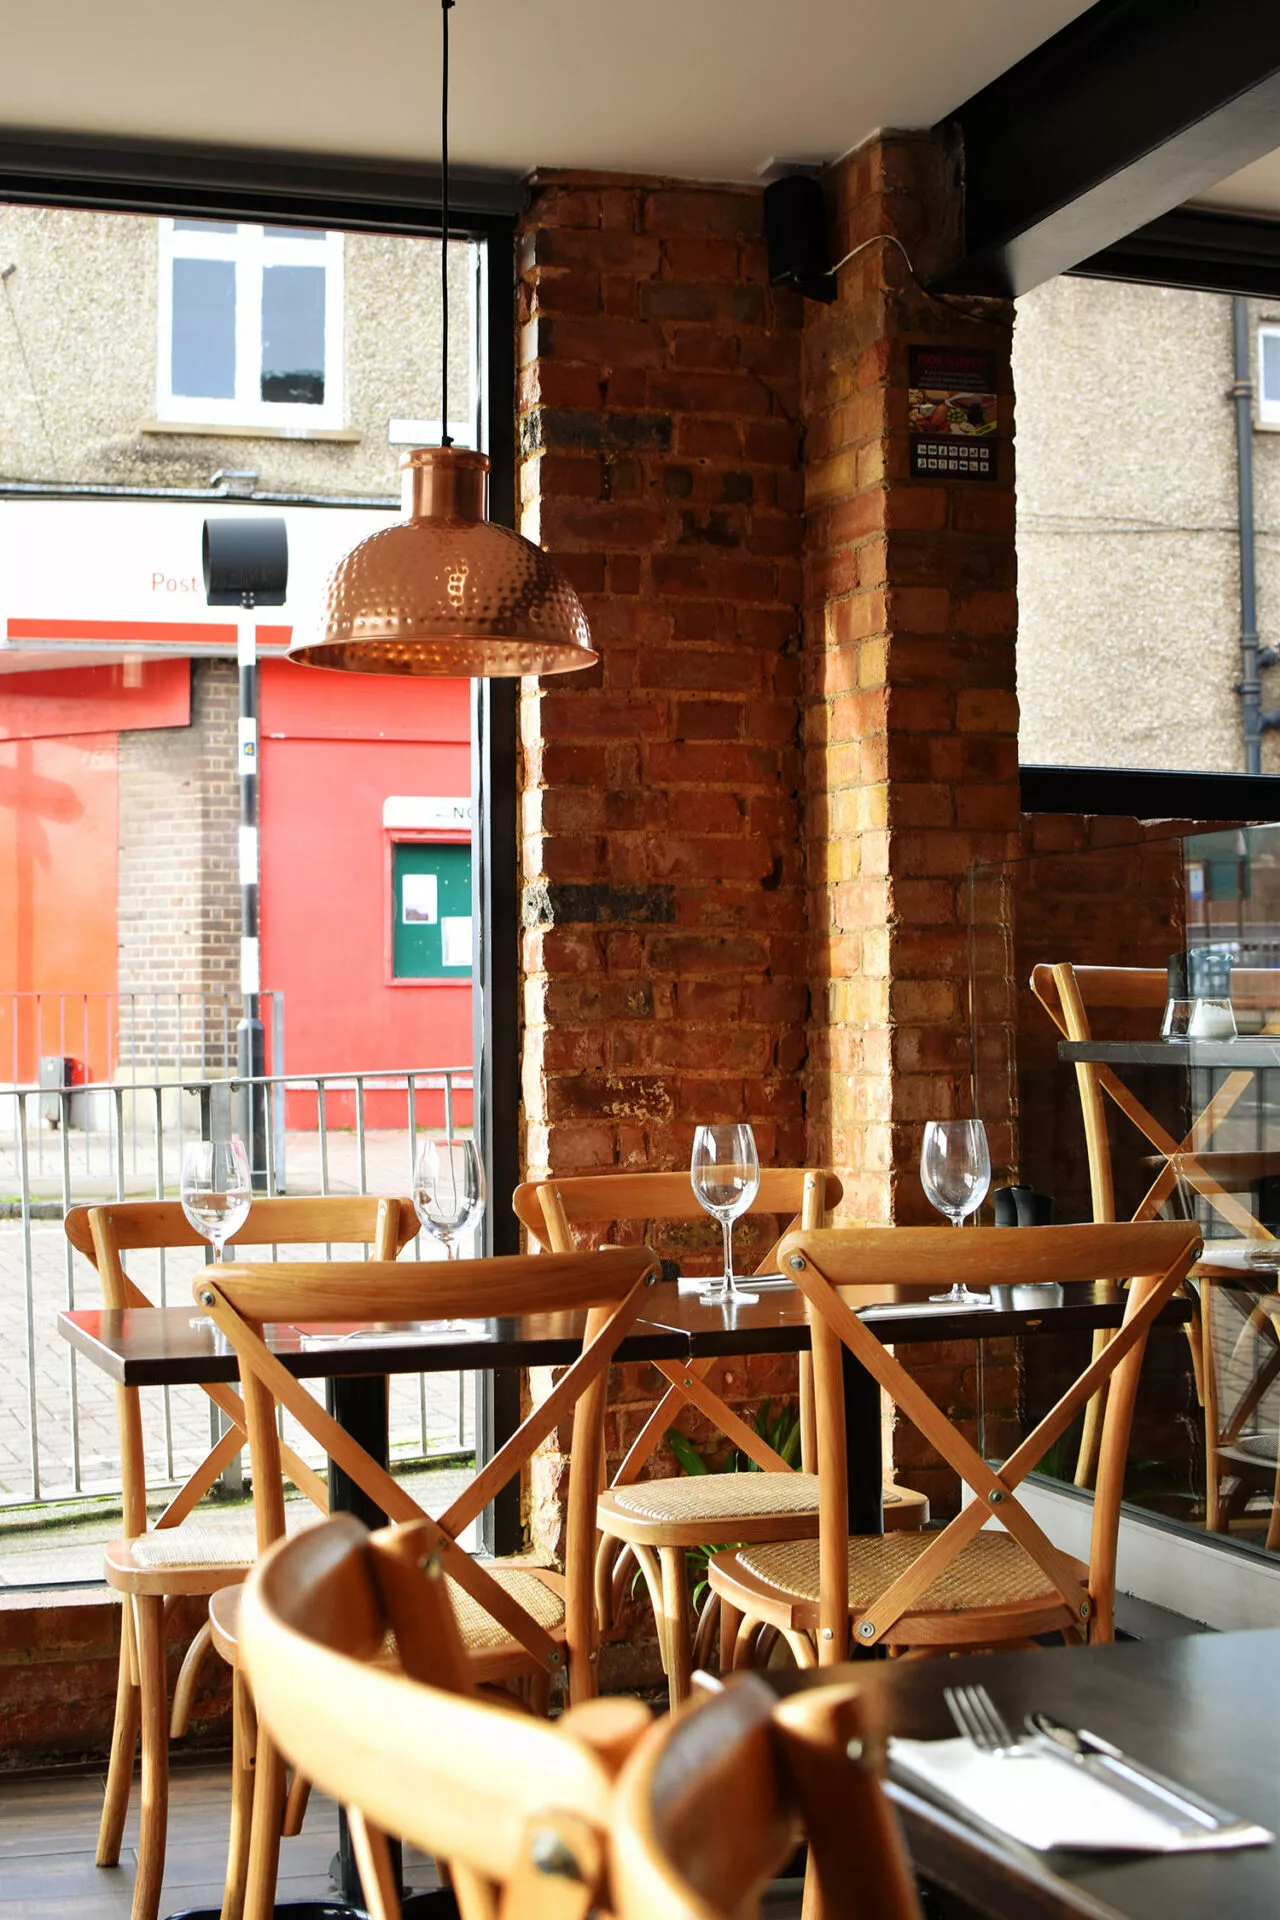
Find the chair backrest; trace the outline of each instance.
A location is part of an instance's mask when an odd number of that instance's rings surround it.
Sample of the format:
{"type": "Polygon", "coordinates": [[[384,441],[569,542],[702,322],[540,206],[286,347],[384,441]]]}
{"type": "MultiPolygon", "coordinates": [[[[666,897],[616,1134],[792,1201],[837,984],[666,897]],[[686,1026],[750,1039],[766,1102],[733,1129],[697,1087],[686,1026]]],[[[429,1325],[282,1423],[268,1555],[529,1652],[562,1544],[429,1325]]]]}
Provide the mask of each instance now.
{"type": "Polygon", "coordinates": [[[588,1697],[594,1690],[591,1561],[607,1375],[613,1353],[639,1313],[655,1263],[647,1248],[583,1254],[502,1257],[461,1262],[233,1264],[208,1268],[192,1291],[237,1352],[248,1421],[258,1546],[262,1552],[284,1534],[285,1520],[277,1407],[291,1414],[338,1466],[393,1521],[421,1521],[448,1575],[549,1673],[563,1665],[563,1651],[546,1630],[458,1544],[458,1538],[572,1409],[573,1422],[567,1523],[565,1596],[572,1698],[588,1697]],[[326,1324],[419,1322],[468,1315],[487,1319],[563,1312],[585,1314],[580,1356],[437,1521],[428,1517],[418,1503],[307,1391],[271,1350],[264,1333],[268,1322],[300,1323],[320,1334],[326,1324]]]}
{"type": "MultiPolygon", "coordinates": [[[[1168,976],[1166,968],[1076,967],[1069,963],[1035,965],[1031,977],[1031,990],[1067,1040],[1087,1043],[1092,1037],[1089,1008],[1139,1009],[1155,1015],[1148,1038],[1157,1036],[1159,1017],[1168,997],[1168,976]]],[[[1103,1090],[1111,1092],[1115,1078],[1094,1062],[1076,1062],[1075,1071],[1082,1112],[1094,1220],[1100,1222],[1115,1220],[1114,1180],[1103,1090]]]]}
{"type": "Polygon", "coordinates": [[[554,1724],[472,1698],[458,1632],[427,1532],[420,1523],[369,1533],[345,1514],[273,1547],[256,1565],[244,1589],[240,1642],[259,1718],[288,1759],[347,1808],[370,1911],[379,1920],[398,1914],[379,1834],[390,1831],[449,1862],[463,1920],[512,1920],[535,1913],[542,1920],[583,1920],[592,1906],[611,1912],[608,1835],[616,1769],[648,1725],[648,1710],[635,1700],[597,1700],[572,1708],[554,1724]],[[403,1673],[373,1663],[392,1633],[403,1673]]]}
{"type": "Polygon", "coordinates": [[[746,1674],[657,1724],[639,1744],[620,1773],[613,1822],[613,1877],[618,1920],[736,1920],[755,1911],[764,1887],[789,1859],[801,1833],[808,1842],[808,1872],[818,1885],[806,1888],[805,1912],[857,1916],[859,1920],[914,1920],[920,1911],[910,1862],[895,1816],[878,1779],[881,1750],[873,1693],[850,1684],[808,1688],[781,1701],[760,1675],[746,1674]]]}
{"type": "MultiPolygon", "coordinates": [[[[558,1177],[520,1185],[513,1197],[513,1209],[534,1240],[549,1251],[566,1252],[575,1247],[575,1230],[604,1226],[623,1237],[651,1240],[653,1221],[706,1219],[686,1171],[558,1177]]],[[[613,1484],[622,1486],[636,1482],[683,1406],[690,1403],[762,1471],[786,1471],[788,1465],[766,1441],[727,1407],[702,1380],[714,1363],[697,1361],[691,1365],[656,1363],[669,1385],[626,1454],[613,1484]]],[[[771,1269],[784,1234],[798,1227],[820,1227],[842,1197],[842,1185],[836,1175],[816,1169],[761,1168],[760,1188],[750,1211],[790,1218],[757,1266],[757,1272],[771,1269]]],[[[811,1373],[807,1355],[800,1356],[799,1383],[803,1467],[808,1472],[813,1466],[811,1373]]]]}
{"type": "Polygon", "coordinates": [[[1091,1640],[1112,1639],[1119,1512],[1135,1394],[1150,1325],[1194,1264],[1201,1245],[1199,1228],[1188,1221],[1001,1229],[892,1228],[795,1234],[783,1242],[781,1258],[809,1298],[818,1428],[820,1573],[820,1658],[823,1664],[843,1658],[848,1636],[847,1575],[847,1466],[841,1348],[846,1345],[939,1455],[970,1488],[974,1497],[900,1577],[860,1614],[858,1645],[875,1646],[986,1523],[994,1518],[1031,1556],[1091,1640]],[[1122,1325],[999,1469],[993,1469],[855,1312],[857,1297],[846,1299],[841,1290],[934,1289],[946,1281],[982,1287],[1049,1281],[1075,1285],[1130,1278],[1122,1325]],[[1107,1387],[1093,1515],[1088,1601],[1082,1604],[1071,1568],[1016,1498],[1016,1489],[1102,1386],[1107,1387]]]}
{"type": "MultiPolygon", "coordinates": [[[[614,1225],[645,1239],[653,1221],[703,1219],[708,1216],[694,1195],[688,1170],[558,1177],[522,1184],[513,1195],[513,1209],[534,1240],[549,1251],[568,1252],[575,1246],[574,1229],[614,1225]]],[[[815,1169],[762,1168],[759,1189],[750,1212],[788,1217],[791,1226],[799,1226],[807,1194],[820,1219],[832,1211],[842,1197],[842,1186],[836,1175],[815,1169]]],[[[760,1264],[762,1270],[776,1254],[776,1239],[760,1264]]]]}
{"type": "MultiPolygon", "coordinates": [[[[256,1198],[236,1238],[236,1246],[366,1245],[375,1258],[392,1261],[420,1229],[412,1200],[390,1196],[294,1196],[256,1198]]],[[[208,1249],[209,1243],[189,1222],[179,1202],[156,1200],[78,1205],[69,1209],[63,1224],[69,1242],[98,1270],[107,1309],[145,1310],[158,1304],[130,1275],[121,1256],[139,1250],[208,1249]]],[[[244,1403],[231,1387],[205,1383],[204,1391],[229,1422],[226,1432],[174,1496],[156,1523],[159,1528],[177,1525],[186,1517],[247,1443],[244,1403]]],[[[116,1396],[121,1458],[124,1537],[134,1537],[147,1530],[146,1483],[139,1389],[117,1387],[116,1396]]],[[[323,1511],[328,1507],[323,1482],[287,1448],[288,1473],[323,1511]]]]}

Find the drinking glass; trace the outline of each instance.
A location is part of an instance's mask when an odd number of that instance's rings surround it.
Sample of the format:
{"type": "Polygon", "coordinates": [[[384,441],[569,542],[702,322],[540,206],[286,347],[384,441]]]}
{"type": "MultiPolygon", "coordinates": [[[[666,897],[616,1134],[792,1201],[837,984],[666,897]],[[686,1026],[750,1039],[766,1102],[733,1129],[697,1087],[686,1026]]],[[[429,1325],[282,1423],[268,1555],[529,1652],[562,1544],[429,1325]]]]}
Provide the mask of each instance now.
{"type": "MultiPolygon", "coordinates": [[[[989,1151],[984,1126],[980,1120],[952,1120],[926,1124],[921,1155],[921,1181],[930,1203],[957,1227],[980,1206],[989,1189],[991,1173],[989,1151]]],[[[986,1305],[986,1296],[973,1292],[957,1281],[946,1294],[930,1297],[956,1305],[986,1305]]]]}
{"type": "Polygon", "coordinates": [[[481,1221],[485,1204],[485,1188],[481,1163],[473,1139],[429,1139],[423,1144],[416,1167],[413,1197],[420,1224],[444,1245],[448,1259],[456,1258],[455,1237],[471,1230],[481,1221]]]}
{"type": "Polygon", "coordinates": [[[246,1223],[252,1199],[251,1175],[244,1146],[239,1137],[233,1137],[189,1142],[183,1153],[180,1192],[183,1211],[193,1228],[212,1243],[215,1261],[225,1259],[225,1243],[246,1223]]]}
{"type": "Polygon", "coordinates": [[[721,1223],[724,1241],[725,1274],[703,1293],[705,1299],[718,1302],[755,1302],[759,1296],[739,1288],[733,1272],[732,1237],[734,1219],[748,1210],[758,1191],[760,1179],[758,1155],[751,1127],[744,1124],[715,1124],[698,1126],[694,1139],[691,1163],[691,1185],[700,1205],[721,1223]]]}

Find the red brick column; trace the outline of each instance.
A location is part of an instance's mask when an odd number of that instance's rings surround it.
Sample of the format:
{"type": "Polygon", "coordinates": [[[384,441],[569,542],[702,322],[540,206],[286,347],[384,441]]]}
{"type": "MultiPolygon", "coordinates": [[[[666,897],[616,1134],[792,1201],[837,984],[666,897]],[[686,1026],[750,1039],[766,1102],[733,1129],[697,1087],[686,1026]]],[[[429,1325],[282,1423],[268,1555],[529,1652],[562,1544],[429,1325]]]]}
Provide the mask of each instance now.
{"type": "MultiPolygon", "coordinates": [[[[1011,385],[1008,364],[1011,310],[984,302],[977,320],[923,294],[897,245],[875,240],[839,274],[839,300],[807,311],[804,348],[807,539],[805,561],[806,793],[813,1001],[807,1076],[809,1158],[834,1165],[846,1182],[846,1217],[871,1223],[933,1219],[918,1185],[919,1144],[924,1120],[969,1114],[968,871],[972,862],[1002,858],[1018,825],[1011,385]],[[988,483],[910,477],[907,428],[908,348],[912,343],[995,348],[1002,401],[998,480],[988,483]]],[[[870,143],[838,167],[830,180],[836,259],[873,236],[897,235],[923,279],[951,248],[959,199],[953,163],[930,136],[870,143]]],[[[1009,1160],[1005,1115],[994,1119],[993,1160],[1009,1160]]],[[[999,981],[993,1011],[1008,1015],[999,981]]]]}
{"type": "Polygon", "coordinates": [[[798,745],[800,558],[800,302],[767,287],[759,193],[648,181],[547,178],[537,185],[519,244],[522,311],[520,393],[522,531],[552,549],[580,591],[602,659],[596,670],[527,686],[522,706],[526,1161],[530,1173],[686,1164],[697,1119],[742,1118],[753,1124],[764,1160],[795,1163],[804,1145],[801,1081],[808,993],[798,745]]]}

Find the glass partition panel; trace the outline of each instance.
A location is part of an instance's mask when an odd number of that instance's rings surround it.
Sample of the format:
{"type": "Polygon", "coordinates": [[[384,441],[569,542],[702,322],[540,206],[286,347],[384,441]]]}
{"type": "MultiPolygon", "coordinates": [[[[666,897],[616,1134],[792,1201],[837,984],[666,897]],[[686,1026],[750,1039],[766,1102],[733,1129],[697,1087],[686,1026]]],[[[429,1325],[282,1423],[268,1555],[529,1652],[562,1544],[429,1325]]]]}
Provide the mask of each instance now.
{"type": "MultiPolygon", "coordinates": [[[[1159,1216],[1193,1219],[1206,1247],[1184,1305],[1187,1324],[1160,1326],[1149,1342],[1127,1467],[1125,1499],[1229,1547],[1280,1553],[1280,1276],[1280,825],[1187,832],[1186,827],[1044,815],[1026,820],[1020,857],[972,871],[970,885],[971,1041],[975,1112],[985,1120],[992,1145],[992,1192],[983,1219],[1049,1198],[1056,1223],[1159,1216]]],[[[985,1436],[1030,1430],[1087,1362],[1094,1335],[1041,1328],[1017,1341],[1014,1366],[984,1383],[981,1412],[985,1436]]],[[[1091,1486],[1097,1458],[1080,1417],[1041,1469],[1071,1484],[1091,1486]]]]}

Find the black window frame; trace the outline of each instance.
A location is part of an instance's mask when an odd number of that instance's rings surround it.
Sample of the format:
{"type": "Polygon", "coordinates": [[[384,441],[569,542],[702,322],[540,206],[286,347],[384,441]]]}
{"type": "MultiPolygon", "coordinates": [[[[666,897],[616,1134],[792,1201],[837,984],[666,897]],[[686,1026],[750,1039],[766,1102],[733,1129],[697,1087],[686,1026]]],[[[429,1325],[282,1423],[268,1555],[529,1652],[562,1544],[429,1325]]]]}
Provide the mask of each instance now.
{"type": "MultiPolygon", "coordinates": [[[[0,202],[163,217],[196,218],[438,238],[443,229],[439,168],[376,163],[360,157],[316,156],[269,150],[72,136],[0,129],[0,202]]],[[[487,1152],[488,1204],[482,1230],[485,1253],[518,1252],[519,1226],[506,1200],[519,1182],[520,1033],[517,730],[518,684],[513,680],[475,680],[472,684],[472,782],[476,825],[473,843],[473,908],[478,944],[473,997],[473,1100],[487,1152]]],[[[513,174],[451,170],[449,238],[485,242],[488,288],[484,341],[491,519],[515,528],[515,233],[528,192],[513,174]]],[[[479,1376],[477,1458],[482,1464],[519,1424],[519,1376],[507,1369],[479,1376]]],[[[518,1485],[506,1489],[484,1516],[483,1545],[496,1554],[517,1550],[521,1540],[518,1485]]]]}

